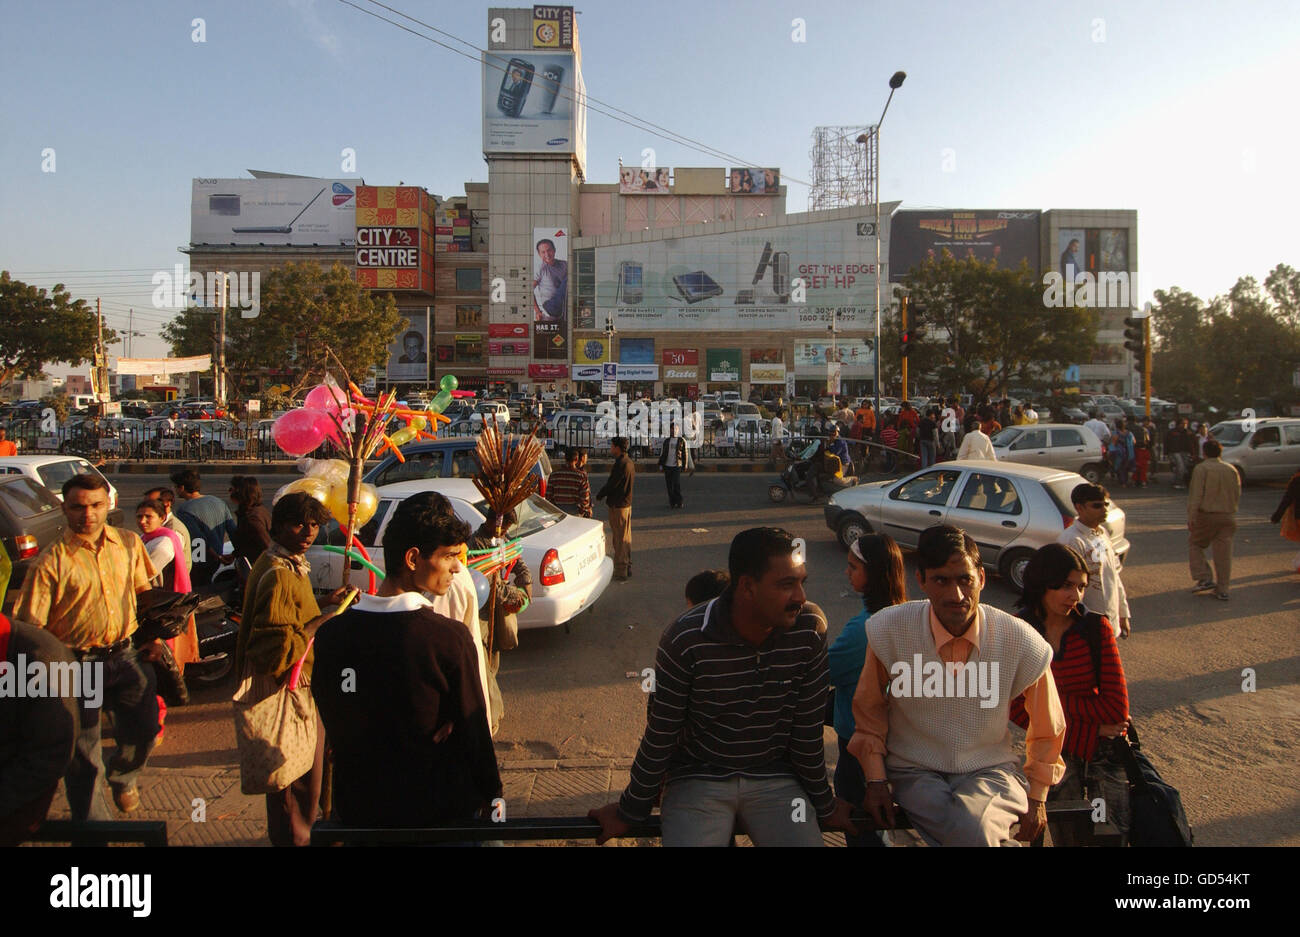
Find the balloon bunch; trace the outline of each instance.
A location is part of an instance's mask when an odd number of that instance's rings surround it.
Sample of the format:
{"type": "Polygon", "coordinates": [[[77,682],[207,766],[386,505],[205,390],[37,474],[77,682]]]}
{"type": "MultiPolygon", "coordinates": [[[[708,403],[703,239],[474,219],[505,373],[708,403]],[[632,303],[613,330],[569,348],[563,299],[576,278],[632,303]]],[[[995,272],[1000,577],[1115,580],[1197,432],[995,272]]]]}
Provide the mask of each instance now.
{"type": "MultiPolygon", "coordinates": [[[[409,442],[419,438],[436,439],[437,422],[450,423],[449,419],[441,413],[451,401],[459,382],[455,375],[446,375],[441,379],[439,392],[423,411],[393,407],[389,409],[389,414],[403,419],[406,425],[392,434],[383,436],[383,444],[376,453],[382,455],[384,451],[391,450],[400,462],[406,461],[400,449],[409,442]]],[[[378,404],[367,399],[354,385],[349,384],[352,400],[358,410],[366,414],[369,419],[374,419],[378,404]]]]}
{"type": "MultiPolygon", "coordinates": [[[[274,496],[272,504],[288,493],[305,492],[320,501],[340,526],[346,526],[349,519],[348,487],[350,468],[348,463],[340,459],[320,460],[304,458],[299,460],[298,467],[304,476],[281,487],[274,496]]],[[[373,485],[362,483],[358,491],[356,522],[362,526],[372,518],[378,506],[378,491],[373,485]]]]}

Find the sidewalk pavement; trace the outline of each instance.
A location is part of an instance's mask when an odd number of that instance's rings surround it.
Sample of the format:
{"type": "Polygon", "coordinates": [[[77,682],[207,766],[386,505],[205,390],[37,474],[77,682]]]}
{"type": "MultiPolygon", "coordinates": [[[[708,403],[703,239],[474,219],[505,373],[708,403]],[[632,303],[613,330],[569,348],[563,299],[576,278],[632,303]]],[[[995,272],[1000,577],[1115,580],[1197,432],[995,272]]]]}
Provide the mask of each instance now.
{"type": "MultiPolygon", "coordinates": [[[[145,767],[139,782],[141,805],[132,815],[118,814],[105,784],[105,796],[116,819],[166,820],[169,846],[270,846],[266,831],[264,795],[242,795],[238,766],[215,765],[189,768],[145,767]]],[[[500,764],[507,818],[546,817],[585,817],[589,810],[618,799],[629,780],[631,760],[589,759],[509,761],[500,764]]],[[[66,819],[70,817],[62,783],[49,812],[49,819],[66,819]]],[[[594,845],[593,839],[507,843],[520,846],[594,845]]],[[[660,841],[649,839],[612,840],[611,845],[658,845],[660,841]]],[[[842,834],[823,834],[827,845],[844,845],[842,834]]],[[[738,837],[738,845],[748,845],[748,838],[738,837]]]]}

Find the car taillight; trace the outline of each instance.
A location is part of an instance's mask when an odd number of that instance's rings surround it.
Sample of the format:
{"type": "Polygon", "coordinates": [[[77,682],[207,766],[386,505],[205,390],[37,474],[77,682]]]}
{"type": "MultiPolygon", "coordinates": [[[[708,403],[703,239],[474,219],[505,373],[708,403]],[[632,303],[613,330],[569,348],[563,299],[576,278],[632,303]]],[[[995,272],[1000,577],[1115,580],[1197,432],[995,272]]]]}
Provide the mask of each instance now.
{"type": "Polygon", "coordinates": [[[564,571],[556,549],[552,548],[547,551],[543,558],[540,578],[542,586],[553,586],[564,582],[564,571]]]}
{"type": "Polygon", "coordinates": [[[542,497],[546,497],[547,483],[547,479],[543,477],[540,479],[539,486],[539,492],[542,497]]]}
{"type": "Polygon", "coordinates": [[[39,554],[39,547],[36,538],[30,535],[21,534],[15,537],[16,546],[18,551],[19,559],[25,559],[39,554]]]}

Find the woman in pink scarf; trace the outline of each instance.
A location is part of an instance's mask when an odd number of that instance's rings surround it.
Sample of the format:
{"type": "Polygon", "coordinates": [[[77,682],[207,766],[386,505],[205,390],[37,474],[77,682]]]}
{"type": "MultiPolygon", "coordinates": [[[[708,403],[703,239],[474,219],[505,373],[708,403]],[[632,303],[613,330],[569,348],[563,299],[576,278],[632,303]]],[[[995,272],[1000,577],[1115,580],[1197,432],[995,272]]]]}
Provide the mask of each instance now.
{"type": "MultiPolygon", "coordinates": [[[[137,524],[151,562],[160,574],[162,588],[179,593],[189,593],[192,589],[189,573],[183,559],[183,543],[179,534],[162,525],[168,511],[160,500],[146,499],[138,505],[136,513],[137,524]]],[[[186,630],[166,643],[182,673],[186,664],[200,659],[195,621],[192,615],[188,619],[186,630]]],[[[158,739],[162,739],[166,708],[160,695],[159,699],[159,730],[158,739]]]]}

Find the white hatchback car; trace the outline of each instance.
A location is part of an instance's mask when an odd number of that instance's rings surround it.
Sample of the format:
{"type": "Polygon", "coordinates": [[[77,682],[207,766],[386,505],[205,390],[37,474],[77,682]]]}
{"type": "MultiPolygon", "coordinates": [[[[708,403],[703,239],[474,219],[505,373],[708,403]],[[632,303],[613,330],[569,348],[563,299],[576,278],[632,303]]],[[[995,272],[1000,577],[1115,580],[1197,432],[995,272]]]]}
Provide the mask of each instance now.
{"type": "MultiPolygon", "coordinates": [[[[0,474],[23,474],[52,492],[56,497],[62,500],[62,485],[75,474],[90,474],[104,477],[91,463],[81,457],[61,455],[46,455],[36,456],[20,456],[0,457],[0,474]]],[[[120,527],[121,517],[116,521],[112,519],[118,507],[118,493],[116,487],[105,479],[109,487],[110,499],[110,524],[120,527]]]]}
{"type": "MultiPolygon", "coordinates": [[[[516,509],[519,521],[507,536],[520,538],[523,560],[532,571],[532,603],[517,616],[520,629],[560,626],[596,603],[613,577],[613,558],[607,555],[603,522],[569,515],[535,493],[516,509]]],[[[380,504],[373,518],[357,533],[376,567],[384,568],[382,535],[394,507],[406,498],[431,489],[447,497],[458,517],[476,531],[485,520],[486,505],[471,478],[441,478],[395,483],[378,488],[380,504]]],[[[313,588],[324,592],[336,588],[341,580],[343,556],[323,550],[320,545],[332,540],[341,543],[342,537],[332,521],[308,553],[313,588]]],[[[351,583],[365,590],[369,577],[365,568],[354,568],[350,574],[351,583]]]]}

